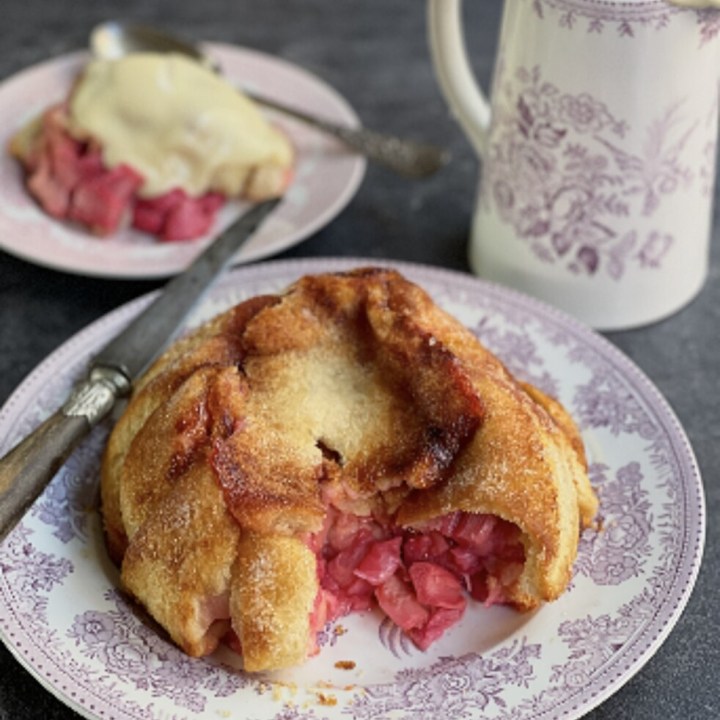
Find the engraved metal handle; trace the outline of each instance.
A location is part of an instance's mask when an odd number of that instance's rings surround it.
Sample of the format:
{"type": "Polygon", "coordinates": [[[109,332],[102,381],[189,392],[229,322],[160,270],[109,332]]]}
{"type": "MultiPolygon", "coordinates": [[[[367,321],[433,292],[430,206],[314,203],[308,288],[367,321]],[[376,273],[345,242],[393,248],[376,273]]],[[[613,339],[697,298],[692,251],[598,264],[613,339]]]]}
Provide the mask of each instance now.
{"type": "Polygon", "coordinates": [[[5,538],[72,452],[88,434],[93,426],[109,413],[118,397],[126,394],[129,390],[129,384],[123,374],[110,368],[97,368],[92,371],[88,380],[79,385],[62,408],[45,421],[28,436],[0,460],[0,543],[5,538]]]}
{"type": "Polygon", "coordinates": [[[335,137],[348,146],[368,158],[408,178],[419,179],[431,176],[447,163],[450,158],[449,152],[436,146],[380,133],[364,128],[353,128],[342,126],[308,114],[275,101],[244,90],[245,94],[256,102],[262,105],[298,119],[335,137]]]}

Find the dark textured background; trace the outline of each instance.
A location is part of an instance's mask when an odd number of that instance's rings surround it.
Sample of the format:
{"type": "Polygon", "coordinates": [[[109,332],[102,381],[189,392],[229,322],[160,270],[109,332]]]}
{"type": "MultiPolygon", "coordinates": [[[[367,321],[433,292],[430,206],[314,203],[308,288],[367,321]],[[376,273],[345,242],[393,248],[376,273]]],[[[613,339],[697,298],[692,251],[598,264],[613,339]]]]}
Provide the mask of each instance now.
{"type": "MultiPolygon", "coordinates": [[[[346,210],[324,230],[280,257],[323,256],[358,256],[403,259],[467,271],[466,246],[478,164],[462,134],[449,115],[433,78],[426,44],[424,2],[396,0],[180,0],[158,2],[82,0],[65,3],[36,0],[3,0],[0,10],[0,77],[5,77],[33,63],[84,46],[89,29],[95,22],[120,15],[162,24],[195,37],[245,45],[273,53],[320,76],[345,96],[368,126],[442,142],[452,150],[454,162],[434,179],[412,184],[371,166],[358,194],[346,210]]],[[[710,276],[703,292],[692,305],[665,322],[636,331],[607,335],[649,375],[672,405],[690,436],[705,478],[709,524],[704,564],[689,606],[666,642],[638,675],[587,717],[595,719],[719,718],[718,669],[720,662],[720,531],[715,520],[720,513],[720,424],[717,410],[720,372],[720,299],[717,219],[710,276]]],[[[28,264],[0,251],[0,405],[34,366],[76,331],[120,304],[158,286],[151,282],[106,281],[72,276],[28,264]]],[[[0,720],[66,720],[77,716],[44,690],[0,645],[0,720]]],[[[501,0],[484,0],[468,4],[466,16],[474,66],[485,84],[491,74],[501,0]]]]}

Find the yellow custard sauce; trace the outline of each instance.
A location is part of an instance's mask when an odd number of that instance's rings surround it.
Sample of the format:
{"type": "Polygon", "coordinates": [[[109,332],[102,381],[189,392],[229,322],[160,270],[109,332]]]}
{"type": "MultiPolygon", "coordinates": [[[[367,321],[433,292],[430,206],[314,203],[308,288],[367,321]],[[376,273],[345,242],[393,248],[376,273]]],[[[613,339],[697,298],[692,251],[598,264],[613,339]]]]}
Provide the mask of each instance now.
{"type": "Polygon", "coordinates": [[[148,197],[157,196],[179,187],[191,195],[199,195],[212,190],[231,196],[240,195],[252,170],[259,166],[286,169],[292,164],[293,152],[288,139],[265,120],[253,102],[222,78],[193,60],[177,54],[136,53],[117,60],[96,60],[89,63],[72,93],[69,110],[71,131],[78,137],[91,137],[100,143],[105,166],[112,167],[125,163],[145,177],[139,194],[148,197]]]}

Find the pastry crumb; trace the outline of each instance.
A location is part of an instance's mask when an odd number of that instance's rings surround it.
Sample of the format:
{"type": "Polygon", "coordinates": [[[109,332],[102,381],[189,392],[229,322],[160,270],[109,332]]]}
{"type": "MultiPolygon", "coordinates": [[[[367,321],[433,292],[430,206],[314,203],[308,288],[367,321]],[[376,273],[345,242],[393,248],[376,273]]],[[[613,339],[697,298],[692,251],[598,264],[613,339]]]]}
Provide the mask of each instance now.
{"type": "Polygon", "coordinates": [[[272,694],[273,700],[278,701],[285,699],[287,696],[286,690],[292,698],[297,694],[298,688],[295,683],[277,682],[272,682],[272,694]]]}
{"type": "Polygon", "coordinates": [[[347,660],[340,660],[335,663],[335,668],[343,670],[350,670],[355,669],[356,665],[355,661],[347,660]]]}
{"type": "Polygon", "coordinates": [[[327,706],[333,706],[337,705],[337,698],[333,695],[327,695],[319,692],[316,694],[320,705],[327,706]]]}

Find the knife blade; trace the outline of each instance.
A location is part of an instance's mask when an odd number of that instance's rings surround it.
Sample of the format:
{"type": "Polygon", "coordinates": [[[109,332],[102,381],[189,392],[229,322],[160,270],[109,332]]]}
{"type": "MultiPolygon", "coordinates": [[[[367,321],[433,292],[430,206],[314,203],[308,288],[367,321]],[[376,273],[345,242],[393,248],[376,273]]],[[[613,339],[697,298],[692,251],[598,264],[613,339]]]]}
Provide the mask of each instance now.
{"type": "Polygon", "coordinates": [[[176,333],[183,320],[228,263],[236,251],[255,231],[281,200],[275,199],[255,205],[215,239],[184,272],[168,282],[159,296],[121,332],[99,351],[91,362],[87,376],[74,390],[61,408],[0,459],[0,543],[5,538],[72,452],[98,422],[108,415],[117,400],[130,394],[133,382],[159,354],[176,333]]]}

